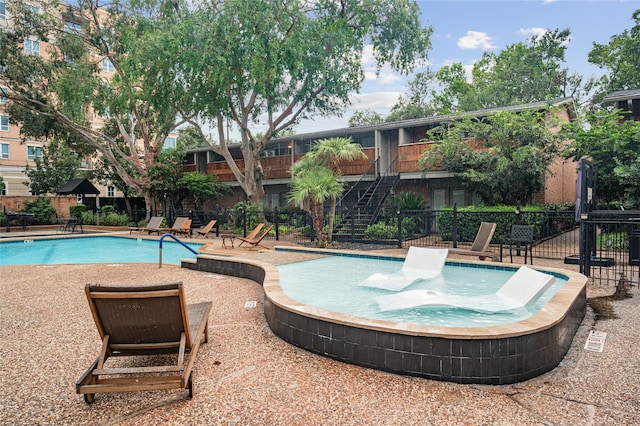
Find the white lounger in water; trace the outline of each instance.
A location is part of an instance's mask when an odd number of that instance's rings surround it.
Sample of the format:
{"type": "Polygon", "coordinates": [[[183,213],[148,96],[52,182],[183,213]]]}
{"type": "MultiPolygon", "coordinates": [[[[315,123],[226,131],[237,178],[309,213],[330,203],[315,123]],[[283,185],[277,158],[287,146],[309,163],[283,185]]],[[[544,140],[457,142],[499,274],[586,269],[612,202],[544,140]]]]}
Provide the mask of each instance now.
{"type": "Polygon", "coordinates": [[[417,281],[434,278],[440,274],[445,263],[448,251],[447,249],[420,248],[411,246],[409,249],[401,270],[396,273],[391,274],[375,273],[358,285],[369,287],[398,291],[403,289],[417,281]]]}
{"type": "Polygon", "coordinates": [[[396,294],[381,296],[376,299],[381,311],[398,310],[424,306],[435,307],[447,307],[460,308],[484,312],[495,312],[522,308],[538,299],[542,293],[548,289],[555,280],[553,276],[527,267],[523,265],[496,293],[474,297],[446,294],[428,290],[411,290],[396,294]]]}

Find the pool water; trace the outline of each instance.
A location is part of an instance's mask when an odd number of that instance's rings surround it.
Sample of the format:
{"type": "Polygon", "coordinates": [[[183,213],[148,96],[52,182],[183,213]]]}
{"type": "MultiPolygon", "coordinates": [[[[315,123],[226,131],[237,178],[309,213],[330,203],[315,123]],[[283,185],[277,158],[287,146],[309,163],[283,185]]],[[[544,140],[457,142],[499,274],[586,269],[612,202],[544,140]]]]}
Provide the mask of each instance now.
{"type": "MultiPolygon", "coordinates": [[[[436,307],[420,307],[394,311],[380,312],[375,297],[396,293],[388,290],[360,286],[357,285],[375,272],[392,273],[401,270],[403,259],[395,260],[341,256],[330,256],[325,258],[277,266],[280,273],[280,286],[290,298],[305,304],[326,310],[360,317],[413,324],[459,327],[480,327],[512,323],[530,317],[545,305],[562,285],[566,284],[566,278],[554,274],[556,281],[535,303],[523,308],[508,311],[489,313],[456,308],[436,307]]],[[[434,279],[415,283],[403,290],[429,289],[444,293],[471,297],[494,293],[508,280],[515,270],[506,268],[480,267],[473,265],[446,264],[441,275],[434,279]]]]}
{"type": "MultiPolygon", "coordinates": [[[[151,240],[103,236],[105,237],[85,237],[38,240],[26,240],[14,242],[0,242],[0,266],[13,265],[52,264],[81,264],[104,263],[159,263],[159,240],[151,240]]],[[[188,258],[195,259],[196,255],[181,245],[169,239],[164,239],[162,246],[162,263],[180,265],[180,259],[188,258]]],[[[196,251],[203,244],[194,244],[184,243],[196,251]]]]}

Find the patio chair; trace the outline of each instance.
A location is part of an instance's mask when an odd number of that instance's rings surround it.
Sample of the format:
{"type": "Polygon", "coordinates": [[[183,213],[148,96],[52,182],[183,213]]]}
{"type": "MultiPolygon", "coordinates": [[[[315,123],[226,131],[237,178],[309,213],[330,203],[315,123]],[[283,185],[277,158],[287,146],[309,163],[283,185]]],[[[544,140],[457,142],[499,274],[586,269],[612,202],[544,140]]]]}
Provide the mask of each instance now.
{"type": "Polygon", "coordinates": [[[169,232],[175,235],[182,235],[186,237],[191,236],[191,229],[192,219],[188,218],[178,218],[174,224],[174,227],[167,230],[169,232]],[[178,219],[183,219],[179,222],[178,224],[178,219]],[[175,227],[176,223],[180,226],[175,227]]]}
{"type": "Polygon", "coordinates": [[[385,289],[386,290],[398,291],[402,290],[415,282],[434,278],[440,274],[444,266],[448,252],[448,249],[443,249],[423,248],[412,246],[409,249],[401,270],[395,273],[388,274],[380,273],[375,273],[359,284],[361,286],[385,289]]]}
{"type": "Polygon", "coordinates": [[[141,233],[148,231],[150,235],[151,232],[156,232],[160,228],[164,219],[163,217],[159,216],[154,216],[150,218],[150,219],[146,227],[129,227],[130,234],[134,231],[141,233]]]}
{"type": "Polygon", "coordinates": [[[198,238],[198,237],[202,236],[206,238],[209,238],[209,234],[213,231],[213,228],[217,222],[217,220],[211,220],[206,226],[199,228],[201,229],[196,229],[195,232],[196,234],[194,238],[198,238]]]}
{"type": "Polygon", "coordinates": [[[448,249],[449,253],[462,255],[477,256],[482,260],[489,258],[493,260],[498,260],[499,256],[495,253],[489,250],[488,248],[496,228],[496,223],[481,222],[480,226],[470,249],[464,249],[452,248],[448,249]]]}
{"type": "Polygon", "coordinates": [[[272,229],[273,229],[274,225],[271,225],[265,229],[260,235],[255,237],[252,239],[241,237],[236,237],[241,240],[240,246],[241,244],[246,242],[247,244],[251,246],[250,248],[260,247],[265,249],[269,249],[269,248],[259,243],[261,243],[261,242],[272,229]]]}
{"type": "Polygon", "coordinates": [[[93,403],[95,393],[122,392],[183,388],[188,389],[190,398],[193,394],[192,369],[201,343],[208,340],[208,318],[213,302],[205,302],[186,305],[182,282],[132,286],[87,284],[85,290],[93,317],[102,341],[102,348],[99,356],[76,383],[76,392],[83,395],[86,403],[93,403]],[[108,357],[125,356],[134,362],[106,364],[108,357]],[[170,362],[166,354],[175,354],[175,363],[170,362]],[[149,355],[166,355],[163,357],[149,357],[149,355]],[[160,361],[165,361],[165,365],[160,365],[160,361]]]}
{"type": "Polygon", "coordinates": [[[238,247],[240,247],[245,241],[246,243],[245,239],[250,241],[256,238],[256,237],[260,231],[265,226],[263,223],[259,223],[246,237],[237,237],[242,240],[238,247]]]}
{"type": "Polygon", "coordinates": [[[527,253],[529,256],[530,261],[533,266],[532,248],[534,237],[534,225],[512,225],[509,248],[511,264],[513,261],[513,251],[516,250],[518,257],[523,249],[524,251],[524,263],[527,264],[527,253]]]}
{"type": "Polygon", "coordinates": [[[149,230],[149,235],[153,232],[158,233],[156,234],[160,235],[160,233],[172,233],[175,231],[179,231],[183,226],[185,222],[188,218],[186,217],[177,217],[174,222],[172,226],[167,228],[168,227],[162,228],[158,227],[158,228],[151,230],[149,230]]]}

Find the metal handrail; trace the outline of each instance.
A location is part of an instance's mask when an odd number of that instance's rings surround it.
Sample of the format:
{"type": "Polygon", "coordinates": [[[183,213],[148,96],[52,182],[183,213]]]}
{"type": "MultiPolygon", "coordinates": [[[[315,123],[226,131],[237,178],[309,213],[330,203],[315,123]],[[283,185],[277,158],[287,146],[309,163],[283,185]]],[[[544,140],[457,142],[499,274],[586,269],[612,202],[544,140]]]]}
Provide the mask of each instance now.
{"type": "Polygon", "coordinates": [[[159,244],[159,268],[162,268],[162,246],[164,238],[169,237],[170,237],[190,251],[198,256],[198,252],[188,246],[174,235],[170,233],[165,233],[160,237],[159,244]]]}

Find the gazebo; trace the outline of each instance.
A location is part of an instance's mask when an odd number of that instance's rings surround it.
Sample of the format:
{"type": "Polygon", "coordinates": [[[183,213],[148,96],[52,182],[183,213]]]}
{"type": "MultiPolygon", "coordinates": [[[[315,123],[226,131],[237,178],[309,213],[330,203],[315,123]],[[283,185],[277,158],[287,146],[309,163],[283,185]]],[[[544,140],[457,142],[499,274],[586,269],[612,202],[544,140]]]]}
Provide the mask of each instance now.
{"type": "Polygon", "coordinates": [[[98,212],[100,211],[99,196],[100,192],[88,179],[84,178],[77,178],[70,180],[57,191],[57,195],[79,195],[94,194],[96,197],[96,208],[98,212]]]}

